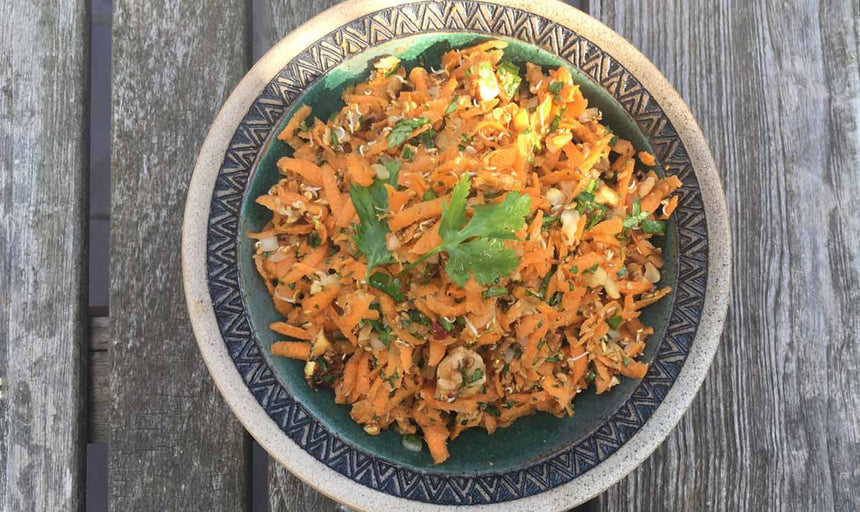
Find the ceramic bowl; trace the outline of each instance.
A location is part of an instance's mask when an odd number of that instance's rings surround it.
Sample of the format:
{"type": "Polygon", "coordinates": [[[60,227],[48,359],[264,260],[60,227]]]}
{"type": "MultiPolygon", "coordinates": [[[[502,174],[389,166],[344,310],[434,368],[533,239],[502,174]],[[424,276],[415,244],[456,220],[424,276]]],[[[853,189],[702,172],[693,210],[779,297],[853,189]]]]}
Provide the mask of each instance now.
{"type": "Polygon", "coordinates": [[[201,353],[221,393],[246,428],[275,459],[322,492],[356,509],[435,508],[439,505],[518,510],[552,510],[569,508],[608,488],[648,456],[680,418],[703,379],[717,345],[725,313],[730,269],[728,225],[723,195],[714,165],[698,127],[680,98],[654,66],[615,33],[584,14],[561,3],[532,3],[516,0],[495,0],[487,2],[347,2],[321,14],[282,40],[247,74],[220,111],[200,152],[188,193],[183,232],[183,268],[187,305],[201,353]],[[507,41],[506,60],[569,67],[591,105],[601,108],[605,123],[639,149],[654,152],[666,172],[682,178],[681,203],[662,243],[666,263],[661,284],[672,286],[674,294],[644,311],[643,322],[656,328],[644,356],[652,366],[643,380],[625,379],[608,394],[583,393],[574,401],[576,415],[561,419],[545,414],[532,415],[492,434],[472,428],[449,444],[451,459],[435,467],[426,450],[419,453],[406,451],[394,430],[371,437],[350,419],[348,407],[335,404],[330,390],[312,391],[304,381],[301,363],[269,355],[275,336],[266,326],[279,318],[252,261],[253,245],[244,233],[258,230],[269,220],[265,210],[252,201],[278,180],[275,162],[290,150],[275,137],[297,107],[307,103],[321,119],[342,105],[339,99],[344,87],[366,77],[371,63],[383,55],[398,55],[408,65],[432,66],[446,50],[470,45],[490,37],[507,41]]]}

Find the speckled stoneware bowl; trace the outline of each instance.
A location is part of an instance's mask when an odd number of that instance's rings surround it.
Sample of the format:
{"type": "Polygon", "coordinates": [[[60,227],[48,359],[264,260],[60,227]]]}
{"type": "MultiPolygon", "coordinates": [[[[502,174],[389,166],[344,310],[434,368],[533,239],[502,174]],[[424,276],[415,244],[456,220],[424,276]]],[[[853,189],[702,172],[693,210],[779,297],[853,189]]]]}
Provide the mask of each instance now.
{"type": "Polygon", "coordinates": [[[333,498],[359,510],[429,510],[445,506],[500,510],[562,510],[576,505],[609,487],[647,457],[665,437],[689,405],[708,369],[722,329],[730,279],[730,245],[725,203],[718,176],[702,135],[682,100],[655,67],[620,36],[586,15],[559,2],[513,0],[409,2],[371,0],[344,3],[316,17],[279,42],[242,80],[218,115],[201,150],[188,192],[182,246],[184,282],[189,312],[202,355],[220,391],[245,427],[274,458],[303,480],[333,498]],[[644,380],[625,379],[608,394],[583,393],[574,401],[576,415],[561,419],[543,413],[525,418],[491,436],[472,428],[450,443],[451,460],[435,467],[426,449],[418,454],[406,450],[393,430],[371,437],[349,418],[349,408],[335,404],[330,390],[313,391],[305,384],[300,362],[269,356],[269,347],[276,339],[266,324],[279,318],[252,261],[253,245],[244,233],[258,230],[269,220],[265,210],[252,201],[279,179],[275,162],[290,150],[275,137],[298,105],[311,104],[315,116],[325,118],[341,105],[340,94],[346,86],[368,76],[369,64],[383,55],[398,55],[408,66],[419,62],[431,67],[447,49],[466,46],[491,37],[507,40],[506,58],[520,64],[529,61],[549,67],[568,66],[591,104],[603,111],[605,123],[639,149],[653,152],[667,172],[682,178],[681,201],[662,243],[666,263],[661,284],[672,286],[674,294],[644,311],[643,321],[656,328],[644,356],[652,365],[644,380]]]}

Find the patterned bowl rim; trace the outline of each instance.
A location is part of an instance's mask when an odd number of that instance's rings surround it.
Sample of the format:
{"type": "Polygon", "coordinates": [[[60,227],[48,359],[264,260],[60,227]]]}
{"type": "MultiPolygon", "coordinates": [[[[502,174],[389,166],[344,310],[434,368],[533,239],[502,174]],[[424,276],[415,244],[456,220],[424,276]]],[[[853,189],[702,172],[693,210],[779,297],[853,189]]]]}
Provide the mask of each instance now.
{"type": "MultiPolygon", "coordinates": [[[[571,31],[619,65],[655,101],[681,147],[698,184],[705,229],[702,267],[706,268],[701,305],[695,309],[699,320],[679,370],[651,415],[604,458],[590,464],[585,472],[546,487],[495,501],[445,499],[441,501],[478,510],[562,510],[588,500],[624,477],[653,452],[682,417],[703,381],[718,346],[727,308],[731,275],[731,243],[727,211],[719,176],[701,131],[682,99],[653,64],[618,34],[591,17],[559,1],[506,0],[454,1],[444,2],[477,8],[496,6],[549,20],[551,25],[571,31]]],[[[404,3],[396,0],[350,0],[321,13],[281,40],[248,72],[221,108],[202,146],[188,189],[182,236],[182,273],[187,305],[198,346],[217,387],[244,427],[275,459],[308,484],[337,501],[359,510],[411,508],[418,511],[443,509],[433,499],[412,500],[397,492],[376,488],[337,472],[290,438],[255,397],[228,350],[210,290],[209,232],[217,181],[225,166],[226,155],[238,131],[255,102],[285,66],[335,29],[382,10],[403,8],[404,3]]],[[[432,3],[425,0],[418,0],[410,4],[432,3]]]]}

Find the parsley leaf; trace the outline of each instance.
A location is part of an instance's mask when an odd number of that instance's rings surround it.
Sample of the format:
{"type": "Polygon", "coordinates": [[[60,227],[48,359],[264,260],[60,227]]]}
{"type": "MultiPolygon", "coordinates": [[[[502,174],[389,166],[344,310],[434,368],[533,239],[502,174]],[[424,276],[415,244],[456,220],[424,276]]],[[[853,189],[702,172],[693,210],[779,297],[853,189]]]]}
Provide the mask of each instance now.
{"type": "Polygon", "coordinates": [[[377,266],[391,263],[395,261],[387,247],[386,235],[390,232],[387,221],[379,216],[388,212],[388,197],[384,185],[388,183],[396,186],[401,165],[401,161],[390,161],[383,164],[389,172],[389,178],[385,180],[375,179],[371,186],[363,187],[351,184],[349,194],[360,221],[355,227],[355,234],[353,238],[357,248],[366,258],[368,267],[366,276],[370,276],[370,271],[377,266]]]}
{"type": "Polygon", "coordinates": [[[401,144],[410,138],[414,130],[429,122],[426,118],[419,118],[409,119],[405,118],[399,120],[395,125],[389,134],[387,139],[389,148],[393,148],[401,144]]]}
{"type": "Polygon", "coordinates": [[[374,193],[373,187],[378,181],[369,187],[362,187],[350,184],[350,198],[361,221],[355,225],[355,234],[353,238],[357,248],[365,257],[367,261],[367,270],[368,276],[371,269],[377,266],[395,262],[387,247],[386,235],[390,232],[387,222],[379,217],[378,213],[387,211],[387,195],[383,195],[384,201],[380,201],[379,195],[374,193]]]}
{"type": "Polygon", "coordinates": [[[519,74],[519,68],[510,62],[504,61],[499,63],[498,70],[499,81],[508,98],[513,98],[517,93],[522,80],[519,74]]]}
{"type": "Polygon", "coordinates": [[[519,264],[519,259],[514,251],[505,247],[502,241],[497,239],[476,238],[471,241],[455,245],[449,249],[449,257],[445,270],[455,283],[460,286],[464,286],[469,279],[470,269],[474,274],[476,280],[481,284],[492,283],[497,276],[506,276],[516,269],[519,264]]]}
{"type": "Polygon", "coordinates": [[[621,323],[623,318],[619,315],[615,315],[607,320],[607,323],[611,329],[616,330],[621,323]]]}
{"type": "Polygon", "coordinates": [[[470,177],[465,173],[459,183],[455,186],[450,199],[443,207],[439,230],[439,234],[442,240],[441,244],[404,269],[407,272],[433,255],[442,252],[448,252],[448,261],[445,267],[446,272],[455,283],[462,287],[468,280],[471,272],[479,283],[485,285],[494,284],[498,277],[506,276],[518,266],[519,258],[513,250],[505,247],[502,240],[516,239],[515,232],[525,225],[525,216],[529,213],[531,201],[530,196],[523,196],[517,192],[508,193],[502,202],[475,206],[472,218],[466,224],[466,206],[470,188],[470,177]]]}
{"type": "Polygon", "coordinates": [[[401,290],[402,283],[396,278],[382,272],[374,272],[368,279],[368,285],[384,292],[399,302],[403,302],[405,298],[401,290]]]}

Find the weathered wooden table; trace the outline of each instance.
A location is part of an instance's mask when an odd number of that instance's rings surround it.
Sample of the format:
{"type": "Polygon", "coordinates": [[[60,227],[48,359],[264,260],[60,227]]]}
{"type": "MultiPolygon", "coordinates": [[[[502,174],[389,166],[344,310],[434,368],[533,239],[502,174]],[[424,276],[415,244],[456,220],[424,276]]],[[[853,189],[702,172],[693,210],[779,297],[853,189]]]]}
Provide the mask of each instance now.
{"type": "MultiPolygon", "coordinates": [[[[88,206],[88,181],[89,105],[108,105],[103,86],[89,82],[90,22],[88,1],[2,0],[0,15],[0,171],[0,510],[82,510],[87,441],[109,443],[109,498],[111,510],[264,510],[265,503],[251,503],[254,486],[266,488],[270,510],[335,510],[337,506],[271,463],[266,477],[252,470],[253,444],[219,397],[199,357],[183,304],[179,261],[180,227],[186,185],[199,147],[218,108],[254,60],[291,29],[335,2],[292,0],[203,0],[176,2],[113,0],[111,99],[110,318],[92,318],[87,309],[88,206]]],[[[577,4],[633,42],[669,77],[696,115],[721,169],[731,215],[734,249],[734,292],[722,345],[701,392],[676,430],[645,464],[589,505],[594,510],[860,510],[860,236],[860,62],[860,2],[856,0],[796,1],[668,0],[590,0],[577,4]]]]}

